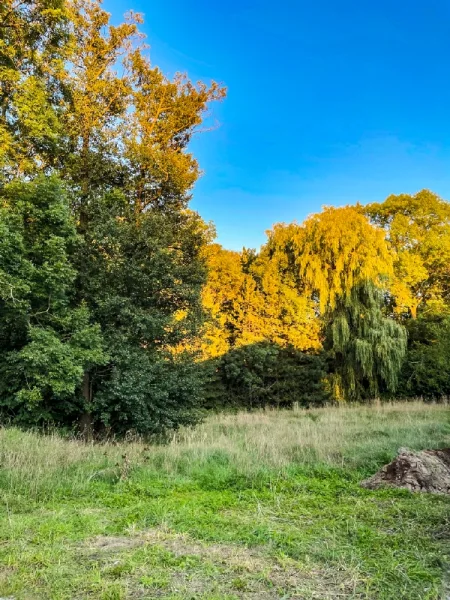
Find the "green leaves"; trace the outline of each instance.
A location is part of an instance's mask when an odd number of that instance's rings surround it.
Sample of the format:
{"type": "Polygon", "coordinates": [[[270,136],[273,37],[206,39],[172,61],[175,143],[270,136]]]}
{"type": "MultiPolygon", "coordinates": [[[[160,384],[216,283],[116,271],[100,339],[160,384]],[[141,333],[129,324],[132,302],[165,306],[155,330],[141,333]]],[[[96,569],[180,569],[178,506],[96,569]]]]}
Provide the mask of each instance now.
{"type": "MultiPolygon", "coordinates": [[[[328,399],[325,383],[326,369],[323,357],[304,353],[292,347],[283,347],[268,341],[244,346],[229,351],[211,365],[216,371],[218,379],[215,386],[223,385],[223,397],[216,402],[217,406],[228,405],[252,409],[266,406],[291,407],[295,403],[307,406],[324,404],[328,399]]],[[[211,401],[214,406],[213,387],[210,391],[211,401]]]]}
{"type": "Polygon", "coordinates": [[[329,354],[332,364],[331,380],[334,394],[337,399],[352,400],[361,400],[375,397],[382,391],[395,392],[406,349],[407,336],[404,327],[387,316],[383,313],[384,301],[382,292],[370,280],[354,287],[345,299],[339,298],[334,308],[330,309],[327,315],[326,336],[325,347],[329,354]]]}
{"type": "Polygon", "coordinates": [[[82,379],[85,367],[93,359],[99,361],[103,360],[101,345],[101,339],[98,328],[93,328],[78,332],[69,339],[62,340],[54,330],[37,327],[31,327],[29,331],[29,341],[19,353],[16,365],[23,373],[27,384],[17,392],[17,399],[29,408],[38,403],[43,401],[46,395],[51,395],[55,402],[73,396],[82,379]]]}
{"type": "Polygon", "coordinates": [[[408,339],[408,351],[401,374],[399,388],[399,393],[407,397],[421,397],[429,399],[438,399],[450,396],[450,320],[447,312],[431,313],[421,315],[416,319],[407,321],[408,339]]]}
{"type": "Polygon", "coordinates": [[[63,411],[63,400],[73,401],[86,368],[106,363],[103,338],[98,324],[93,324],[86,304],[73,302],[73,288],[76,272],[71,262],[71,254],[78,241],[74,223],[69,210],[68,200],[58,179],[43,177],[28,183],[15,183],[3,189],[0,217],[0,230],[2,234],[0,244],[0,373],[2,382],[0,386],[0,403],[9,413],[14,412],[17,418],[38,422],[41,418],[52,419],[54,413],[51,408],[53,403],[58,412],[63,411]]]}
{"type": "Polygon", "coordinates": [[[63,89],[63,60],[68,32],[63,0],[33,0],[29,2],[16,2],[5,0],[0,7],[0,173],[6,181],[18,176],[28,176],[53,164],[61,134],[61,129],[58,116],[63,89]]]}

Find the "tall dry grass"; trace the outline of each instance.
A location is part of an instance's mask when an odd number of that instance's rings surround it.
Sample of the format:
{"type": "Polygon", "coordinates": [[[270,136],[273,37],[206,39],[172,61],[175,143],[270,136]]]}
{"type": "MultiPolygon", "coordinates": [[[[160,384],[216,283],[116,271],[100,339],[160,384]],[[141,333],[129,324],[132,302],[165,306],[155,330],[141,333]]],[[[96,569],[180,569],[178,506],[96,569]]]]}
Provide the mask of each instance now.
{"type": "Polygon", "coordinates": [[[418,401],[366,406],[343,406],[308,410],[296,409],[291,411],[265,410],[251,413],[219,414],[209,416],[204,423],[193,429],[183,429],[175,433],[166,445],[147,445],[142,442],[86,444],[78,440],[67,440],[56,433],[45,435],[8,428],[0,429],[0,493],[6,498],[25,496],[37,501],[57,495],[82,494],[98,481],[110,482],[132,477],[187,478],[223,476],[225,480],[234,475],[241,475],[250,479],[264,473],[284,475],[291,469],[301,467],[309,468],[324,465],[369,471],[390,459],[401,445],[416,449],[450,446],[450,406],[442,404],[427,404],[418,401]]]}

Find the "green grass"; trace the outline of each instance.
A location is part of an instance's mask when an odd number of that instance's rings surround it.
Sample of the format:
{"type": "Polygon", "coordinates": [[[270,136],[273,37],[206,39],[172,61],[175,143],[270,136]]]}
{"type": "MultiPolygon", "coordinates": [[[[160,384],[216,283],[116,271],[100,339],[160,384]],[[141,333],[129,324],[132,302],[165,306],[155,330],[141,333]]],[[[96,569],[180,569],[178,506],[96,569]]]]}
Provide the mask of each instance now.
{"type": "Polygon", "coordinates": [[[8,428],[0,429],[0,597],[17,599],[92,599],[115,600],[145,598],[229,600],[243,598],[262,599],[354,598],[399,599],[443,599],[450,552],[450,498],[397,490],[367,491],[358,483],[393,457],[399,447],[421,448],[450,446],[450,407],[417,403],[358,408],[335,408],[213,416],[197,429],[181,431],[165,446],[147,446],[141,443],[87,445],[53,435],[45,437],[8,428]]]}

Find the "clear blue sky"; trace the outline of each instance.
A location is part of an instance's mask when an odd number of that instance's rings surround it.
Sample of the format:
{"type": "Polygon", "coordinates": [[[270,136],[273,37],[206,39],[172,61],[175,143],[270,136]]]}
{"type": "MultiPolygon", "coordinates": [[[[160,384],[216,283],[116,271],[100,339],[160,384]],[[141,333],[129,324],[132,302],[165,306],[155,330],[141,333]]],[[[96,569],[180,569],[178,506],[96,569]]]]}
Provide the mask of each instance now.
{"type": "Polygon", "coordinates": [[[144,13],[152,61],[170,75],[178,70],[187,72],[192,79],[217,80],[228,86],[228,96],[222,105],[213,107],[213,115],[221,127],[198,137],[192,147],[205,173],[195,189],[192,207],[217,225],[218,241],[229,248],[258,247],[265,239],[265,232],[274,222],[300,220],[323,206],[383,200],[389,193],[414,192],[426,187],[450,200],[450,0],[277,0],[228,0],[224,2],[201,0],[106,0],[104,5],[116,22],[128,7],[144,13]]]}

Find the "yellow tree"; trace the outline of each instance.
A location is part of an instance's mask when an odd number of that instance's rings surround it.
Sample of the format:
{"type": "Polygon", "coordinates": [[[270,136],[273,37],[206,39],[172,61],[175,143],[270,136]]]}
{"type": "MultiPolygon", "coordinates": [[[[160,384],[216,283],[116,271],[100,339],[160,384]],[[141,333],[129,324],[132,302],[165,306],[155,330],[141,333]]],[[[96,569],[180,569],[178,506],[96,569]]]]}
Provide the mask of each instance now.
{"type": "MultiPolygon", "coordinates": [[[[130,14],[125,22],[117,26],[110,25],[110,14],[101,8],[101,4],[94,0],[70,0],[68,5],[71,27],[71,40],[68,67],[66,75],[66,86],[68,90],[68,98],[63,117],[64,128],[67,138],[67,152],[63,157],[62,168],[78,188],[84,199],[99,187],[108,183],[108,179],[117,177],[118,163],[115,159],[120,150],[118,146],[119,128],[125,114],[130,105],[130,84],[126,73],[121,66],[121,62],[127,54],[131,52],[133,42],[138,36],[137,23],[141,22],[140,16],[130,14]]],[[[81,218],[85,216],[81,207],[81,218]]]]}
{"type": "Polygon", "coordinates": [[[264,339],[264,326],[260,316],[263,309],[263,299],[252,276],[243,271],[242,257],[240,253],[223,249],[219,244],[213,244],[207,249],[208,279],[203,291],[203,305],[210,315],[210,319],[207,325],[204,337],[204,352],[207,357],[215,357],[224,354],[232,347],[260,342],[264,339]]]}
{"type": "Polygon", "coordinates": [[[369,205],[364,209],[372,222],[385,230],[394,255],[394,271],[395,275],[392,285],[392,292],[395,298],[397,312],[410,315],[415,318],[419,309],[427,305],[448,303],[450,290],[450,204],[428,190],[423,190],[414,195],[403,194],[389,196],[384,202],[369,205]]]}
{"type": "Polygon", "coordinates": [[[324,322],[325,347],[333,364],[331,379],[335,397],[339,399],[359,400],[375,396],[380,389],[395,391],[398,376],[406,350],[406,334],[403,327],[384,314],[386,278],[392,275],[392,259],[385,237],[384,231],[371,225],[358,207],[326,208],[321,214],[311,216],[296,236],[297,261],[300,277],[317,301],[324,322]]]}
{"type": "Polygon", "coordinates": [[[226,250],[216,244],[209,247],[207,252],[209,272],[208,279],[203,291],[203,304],[211,318],[204,336],[206,354],[211,357],[222,355],[231,348],[254,344],[265,341],[284,347],[290,346],[298,350],[316,350],[320,348],[320,324],[315,316],[312,301],[305,295],[300,293],[290,273],[283,273],[280,268],[281,252],[277,250],[277,256],[272,255],[268,246],[264,247],[259,255],[246,251],[240,253],[226,250]]]}
{"type": "Polygon", "coordinates": [[[358,208],[348,206],[341,208],[326,207],[322,213],[310,216],[298,230],[294,238],[294,244],[296,251],[296,263],[305,286],[317,297],[321,313],[329,308],[334,309],[338,298],[345,299],[357,285],[366,281],[370,281],[379,286],[392,274],[392,257],[386,242],[384,231],[371,225],[358,208]]]}
{"type": "Polygon", "coordinates": [[[137,49],[127,56],[126,66],[130,73],[131,91],[133,110],[128,112],[126,118],[123,141],[126,156],[129,162],[130,187],[133,191],[136,211],[140,212],[151,206],[180,207],[180,202],[192,187],[199,176],[199,167],[197,161],[187,149],[188,144],[202,122],[210,101],[223,99],[226,92],[224,88],[214,82],[209,86],[202,82],[194,84],[184,75],[178,73],[173,80],[169,80],[157,67],[152,66],[149,59],[143,53],[141,49],[137,49]]]}
{"type": "Polygon", "coordinates": [[[294,223],[289,225],[281,224],[275,225],[272,230],[267,232],[268,240],[250,267],[250,271],[258,283],[258,287],[264,299],[261,316],[264,326],[264,338],[282,346],[291,346],[299,350],[318,350],[321,346],[320,323],[315,313],[313,300],[307,295],[298,275],[298,271],[295,265],[294,240],[300,231],[300,226],[294,223]]]}

